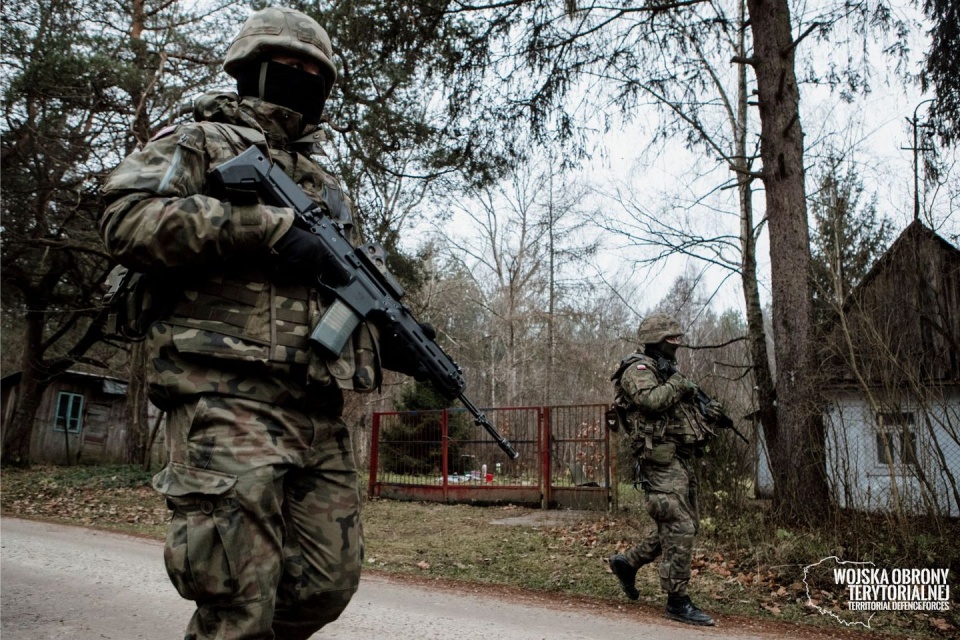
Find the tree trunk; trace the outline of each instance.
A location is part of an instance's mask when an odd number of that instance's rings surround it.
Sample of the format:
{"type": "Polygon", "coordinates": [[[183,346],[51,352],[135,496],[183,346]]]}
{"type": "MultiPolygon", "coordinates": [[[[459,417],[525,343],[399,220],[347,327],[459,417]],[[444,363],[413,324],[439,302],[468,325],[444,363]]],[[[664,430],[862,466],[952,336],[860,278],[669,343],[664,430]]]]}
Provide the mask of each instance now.
{"type": "Polygon", "coordinates": [[[6,464],[25,466],[30,464],[30,446],[36,413],[41,403],[43,394],[49,382],[44,372],[40,346],[42,337],[44,314],[28,313],[26,317],[25,337],[23,351],[21,376],[13,418],[3,436],[2,462],[6,464]]]}
{"type": "Polygon", "coordinates": [[[145,342],[138,342],[131,345],[129,369],[129,380],[127,390],[128,418],[128,429],[125,456],[125,461],[129,464],[142,464],[149,455],[148,445],[150,428],[148,421],[148,408],[147,387],[145,378],[146,354],[145,342]]]}
{"type": "Polygon", "coordinates": [[[757,403],[757,418],[765,434],[777,433],[776,389],[771,371],[757,275],[756,248],[753,235],[753,214],[750,200],[751,188],[741,183],[740,190],[747,192],[741,195],[741,226],[742,260],[741,267],[743,291],[746,313],[748,341],[757,403]]]}
{"type": "Polygon", "coordinates": [[[761,125],[761,152],[770,238],[773,318],[776,363],[777,419],[775,428],[767,433],[774,483],[774,508],[784,522],[813,523],[827,513],[829,505],[826,480],[823,422],[819,415],[814,372],[815,367],[810,276],[811,259],[804,184],[803,137],[799,115],[799,101],[789,7],[786,0],[747,0],[754,45],[754,67],[756,75],[761,125]]]}
{"type": "MultiPolygon", "coordinates": [[[[776,410],[776,394],[767,347],[767,338],[763,318],[757,269],[754,214],[753,210],[752,161],[747,153],[748,109],[748,90],[746,64],[739,64],[738,72],[737,116],[735,130],[735,173],[737,177],[740,208],[741,264],[741,276],[746,314],[748,343],[757,402],[757,418],[765,433],[777,432],[776,410]]],[[[737,54],[741,59],[746,57],[746,28],[741,28],[737,54]]],[[[746,2],[741,2],[740,7],[740,25],[746,25],[746,2]]]]}

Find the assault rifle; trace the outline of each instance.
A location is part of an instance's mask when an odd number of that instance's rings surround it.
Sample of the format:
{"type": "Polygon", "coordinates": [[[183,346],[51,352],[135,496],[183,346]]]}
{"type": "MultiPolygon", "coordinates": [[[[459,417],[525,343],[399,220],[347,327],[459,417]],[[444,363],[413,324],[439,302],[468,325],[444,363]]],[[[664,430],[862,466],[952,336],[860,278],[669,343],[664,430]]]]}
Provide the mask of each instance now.
{"type": "Polygon", "coordinates": [[[386,253],[378,243],[368,243],[356,249],[346,239],[343,225],[332,219],[259,149],[255,145],[233,159],[213,169],[210,176],[215,185],[227,191],[254,191],[269,204],[293,209],[298,219],[298,224],[319,237],[343,273],[350,274],[347,282],[333,288],[317,283],[336,297],[309,336],[309,343],[330,356],[338,356],[357,326],[364,320],[372,322],[388,340],[392,340],[417,366],[417,378],[430,380],[439,392],[449,399],[457,398],[512,460],[520,455],[464,394],[465,384],[460,366],[442,349],[413,316],[409,308],[400,301],[405,292],[386,266],[386,253]]]}
{"type": "MultiPolygon", "coordinates": [[[[708,405],[713,400],[697,385],[694,394],[694,404],[700,414],[709,419],[721,428],[728,429],[737,435],[740,439],[749,444],[747,439],[735,426],[731,418],[724,413],[715,419],[709,418],[706,410],[708,405]]],[[[657,366],[659,370],[667,379],[677,372],[671,361],[661,356],[658,357],[657,366]]]]}

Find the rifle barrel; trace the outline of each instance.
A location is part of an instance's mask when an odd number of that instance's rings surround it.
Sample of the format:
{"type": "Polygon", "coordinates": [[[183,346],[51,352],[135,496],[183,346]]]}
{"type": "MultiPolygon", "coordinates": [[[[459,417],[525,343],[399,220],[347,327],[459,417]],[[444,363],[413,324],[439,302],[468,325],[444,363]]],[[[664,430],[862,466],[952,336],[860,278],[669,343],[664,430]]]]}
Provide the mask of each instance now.
{"type": "Polygon", "coordinates": [[[503,437],[487,419],[485,415],[462,393],[457,397],[465,407],[474,417],[476,424],[484,427],[488,433],[497,443],[510,459],[514,460],[518,458],[519,454],[507,439],[503,437]]]}

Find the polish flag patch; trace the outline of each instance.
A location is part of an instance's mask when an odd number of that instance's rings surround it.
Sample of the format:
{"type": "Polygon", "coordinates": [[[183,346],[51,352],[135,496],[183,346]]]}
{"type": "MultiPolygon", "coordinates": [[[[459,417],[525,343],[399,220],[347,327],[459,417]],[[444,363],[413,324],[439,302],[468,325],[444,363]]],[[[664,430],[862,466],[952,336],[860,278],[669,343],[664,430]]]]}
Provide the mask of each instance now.
{"type": "Polygon", "coordinates": [[[639,370],[646,370],[647,368],[647,366],[643,364],[639,364],[635,367],[639,370]]]}
{"type": "Polygon", "coordinates": [[[161,129],[149,139],[152,141],[154,141],[164,137],[175,131],[178,127],[175,125],[170,125],[161,129]]]}

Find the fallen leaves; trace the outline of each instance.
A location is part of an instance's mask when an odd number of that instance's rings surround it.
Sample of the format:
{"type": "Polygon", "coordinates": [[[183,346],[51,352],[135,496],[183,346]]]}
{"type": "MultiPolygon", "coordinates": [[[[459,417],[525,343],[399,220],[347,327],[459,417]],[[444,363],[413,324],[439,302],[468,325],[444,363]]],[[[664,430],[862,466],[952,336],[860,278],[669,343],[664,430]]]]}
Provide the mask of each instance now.
{"type": "MultiPolygon", "coordinates": [[[[506,585],[557,593],[558,598],[573,594],[615,599],[617,608],[631,610],[620,602],[622,595],[606,561],[607,556],[630,549],[652,530],[652,524],[641,518],[594,516],[558,527],[509,529],[509,533],[485,526],[492,520],[523,509],[513,506],[487,508],[374,500],[365,505],[364,530],[369,542],[365,566],[427,580],[450,578],[462,581],[483,580],[485,589],[506,585]]],[[[762,623],[777,624],[785,621],[837,626],[807,602],[839,613],[846,609],[847,597],[811,581],[808,601],[807,587],[802,581],[802,565],[779,563],[774,566],[755,552],[725,548],[727,542],[701,535],[693,557],[691,588],[702,603],[720,613],[753,616],[762,623]]],[[[145,525],[157,525],[149,534],[160,539],[169,516],[161,497],[147,485],[149,478],[111,474],[100,476],[90,470],[47,468],[23,473],[4,469],[2,503],[4,514],[144,530],[145,525]]],[[[951,613],[885,612],[878,614],[873,623],[892,630],[908,629],[914,637],[952,637],[960,623],[951,613]]],[[[638,573],[642,605],[663,606],[655,564],[638,573]]]]}
{"type": "Polygon", "coordinates": [[[940,631],[950,631],[956,629],[956,627],[943,618],[934,618],[929,621],[933,627],[940,631]]]}

